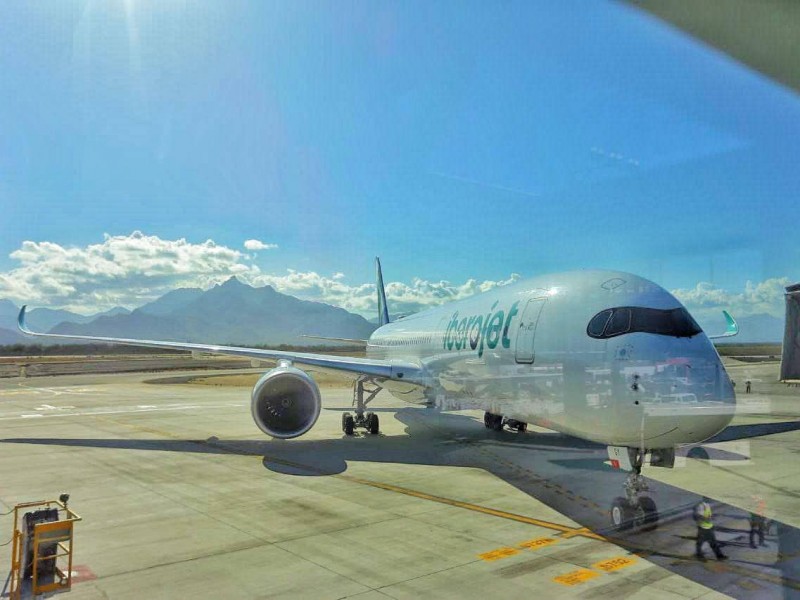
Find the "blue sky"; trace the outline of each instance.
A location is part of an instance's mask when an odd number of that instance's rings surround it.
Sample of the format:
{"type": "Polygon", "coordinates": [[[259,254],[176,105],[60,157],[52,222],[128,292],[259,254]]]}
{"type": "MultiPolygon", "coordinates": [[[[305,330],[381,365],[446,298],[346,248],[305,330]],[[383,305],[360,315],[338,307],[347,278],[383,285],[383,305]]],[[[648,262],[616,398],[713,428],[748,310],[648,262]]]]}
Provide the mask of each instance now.
{"type": "MultiPolygon", "coordinates": [[[[201,244],[207,239],[244,253],[243,242],[253,238],[279,247],[234,259],[266,276],[311,273],[355,287],[373,281],[371,257],[381,255],[389,282],[492,281],[568,269],[600,267],[633,271],[672,289],[694,289],[700,281],[729,294],[742,294],[747,281],[800,280],[800,244],[796,244],[800,185],[800,102],[796,94],[645,14],[617,2],[208,2],[95,1],[5,2],[0,30],[0,198],[0,267],[7,297],[30,290],[14,283],[33,269],[44,279],[46,257],[24,264],[19,257],[25,241],[79,250],[138,230],[147,238],[201,244]]],[[[63,294],[50,301],[73,306],[80,300],[63,294]]],[[[97,294],[96,305],[125,299],[97,294]]],[[[130,285],[147,286],[144,275],[130,285]]]]}

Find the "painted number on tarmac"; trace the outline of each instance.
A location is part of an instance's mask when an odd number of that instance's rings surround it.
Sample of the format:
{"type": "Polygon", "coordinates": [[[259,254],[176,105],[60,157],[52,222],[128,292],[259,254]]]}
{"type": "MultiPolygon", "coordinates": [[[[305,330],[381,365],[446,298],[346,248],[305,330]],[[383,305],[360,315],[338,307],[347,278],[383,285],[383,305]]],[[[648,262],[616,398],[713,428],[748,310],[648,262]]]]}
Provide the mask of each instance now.
{"type": "Polygon", "coordinates": [[[554,538],[546,537],[542,537],[529,540],[518,544],[518,547],[533,550],[548,546],[557,542],[558,540],[554,538]]]}
{"type": "Polygon", "coordinates": [[[505,548],[500,548],[478,555],[482,560],[487,561],[493,561],[509,557],[515,555],[520,552],[514,548],[508,547],[503,547],[505,548]]]}
{"type": "Polygon", "coordinates": [[[579,584],[599,576],[597,572],[586,569],[579,569],[553,578],[554,581],[563,585],[572,586],[579,584]]]}
{"type": "Polygon", "coordinates": [[[635,563],[636,559],[629,557],[617,557],[599,562],[593,565],[594,568],[605,572],[609,572],[629,566],[635,563]]]}

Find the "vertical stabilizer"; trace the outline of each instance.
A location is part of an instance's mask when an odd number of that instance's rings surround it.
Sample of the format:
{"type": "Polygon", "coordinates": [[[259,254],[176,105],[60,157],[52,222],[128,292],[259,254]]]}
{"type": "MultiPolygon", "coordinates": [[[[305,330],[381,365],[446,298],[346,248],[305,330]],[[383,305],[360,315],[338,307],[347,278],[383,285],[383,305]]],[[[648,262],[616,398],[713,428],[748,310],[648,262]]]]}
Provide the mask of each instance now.
{"type": "Polygon", "coordinates": [[[379,257],[375,257],[376,271],[376,284],[378,300],[378,321],[379,327],[389,323],[389,316],[388,311],[380,261],[379,257]]]}

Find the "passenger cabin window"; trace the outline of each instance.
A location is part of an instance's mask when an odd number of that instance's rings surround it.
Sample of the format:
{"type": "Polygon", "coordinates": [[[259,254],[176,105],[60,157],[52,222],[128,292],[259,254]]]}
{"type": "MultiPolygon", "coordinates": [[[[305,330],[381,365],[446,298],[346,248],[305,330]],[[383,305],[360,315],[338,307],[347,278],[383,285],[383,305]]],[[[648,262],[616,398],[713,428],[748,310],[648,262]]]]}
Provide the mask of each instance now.
{"type": "Polygon", "coordinates": [[[602,311],[593,317],[587,326],[587,334],[591,337],[599,339],[605,339],[627,333],[642,332],[677,337],[692,337],[702,331],[686,309],[682,308],[670,309],[665,310],[641,307],[618,307],[602,311]]]}

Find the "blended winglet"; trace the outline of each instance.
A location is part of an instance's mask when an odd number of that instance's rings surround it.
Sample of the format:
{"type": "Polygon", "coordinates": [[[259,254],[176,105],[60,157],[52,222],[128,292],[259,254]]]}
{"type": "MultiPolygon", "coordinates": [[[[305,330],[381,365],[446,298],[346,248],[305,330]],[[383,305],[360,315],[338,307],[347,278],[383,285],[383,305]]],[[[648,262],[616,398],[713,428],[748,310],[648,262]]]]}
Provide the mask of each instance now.
{"type": "Polygon", "coordinates": [[[381,326],[388,324],[390,322],[384,286],[381,266],[379,257],[375,257],[376,271],[376,284],[378,299],[378,325],[381,326]]]}
{"type": "Polygon", "coordinates": [[[726,331],[722,334],[717,335],[709,336],[708,335],[709,339],[718,339],[722,338],[736,336],[739,332],[739,328],[737,323],[727,310],[723,310],[723,315],[726,321],[726,331]]]}
{"type": "Polygon", "coordinates": [[[25,317],[27,305],[23,305],[19,313],[18,318],[18,327],[21,332],[27,335],[37,335],[36,333],[29,330],[26,325],[25,321],[25,317]]]}

